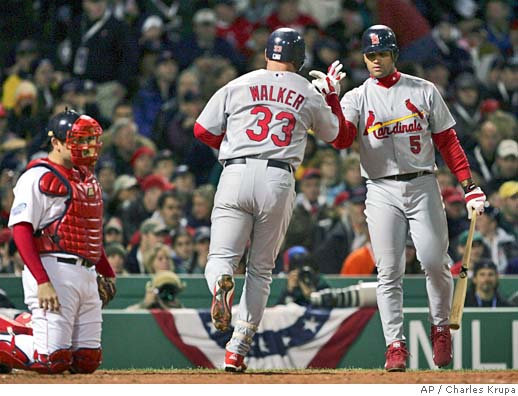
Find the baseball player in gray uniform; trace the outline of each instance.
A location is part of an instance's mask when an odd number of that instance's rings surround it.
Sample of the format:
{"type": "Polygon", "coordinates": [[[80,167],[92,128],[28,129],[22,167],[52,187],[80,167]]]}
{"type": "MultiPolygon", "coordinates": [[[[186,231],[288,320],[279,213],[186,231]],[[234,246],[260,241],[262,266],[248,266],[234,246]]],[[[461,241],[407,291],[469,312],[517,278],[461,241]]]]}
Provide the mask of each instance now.
{"type": "Polygon", "coordinates": [[[447,223],[439,187],[435,177],[435,144],[451,171],[464,189],[467,208],[470,217],[473,210],[482,213],[486,196],[473,182],[468,162],[453,129],[455,122],[439,92],[433,84],[425,80],[398,72],[395,65],[399,53],[394,32],[385,25],[375,25],[365,31],[362,38],[364,60],[371,76],[361,86],[346,93],[341,101],[350,141],[357,133],[360,143],[361,173],[367,180],[366,216],[378,272],[377,300],[387,347],[385,369],[389,371],[405,371],[408,353],[403,332],[403,299],[402,280],[405,269],[405,240],[409,233],[415,245],[418,258],[424,268],[430,309],[431,335],[434,363],[440,367],[448,365],[452,360],[451,337],[448,323],[453,289],[453,281],[448,267],[449,259],[447,255],[448,241],[447,223]]]}
{"type": "Polygon", "coordinates": [[[320,92],[304,78],[296,73],[304,63],[305,46],[302,36],[293,29],[281,28],[270,34],[265,52],[267,67],[239,77],[217,91],[209,101],[197,120],[194,129],[195,137],[219,151],[219,159],[224,167],[217,190],[212,215],[211,241],[205,274],[209,289],[214,294],[211,310],[213,324],[220,331],[228,331],[231,321],[231,311],[234,288],[233,272],[240,260],[248,243],[249,249],[245,282],[232,337],[227,345],[224,367],[226,371],[242,371],[246,369],[244,359],[250,348],[253,337],[262,318],[269,293],[274,261],[278,253],[291,217],[295,195],[294,188],[294,171],[303,159],[308,129],[312,129],[317,136],[337,148],[345,148],[345,123],[338,99],[339,81],[344,75],[338,62],[333,63],[326,74],[317,76],[315,83],[320,92]]]}

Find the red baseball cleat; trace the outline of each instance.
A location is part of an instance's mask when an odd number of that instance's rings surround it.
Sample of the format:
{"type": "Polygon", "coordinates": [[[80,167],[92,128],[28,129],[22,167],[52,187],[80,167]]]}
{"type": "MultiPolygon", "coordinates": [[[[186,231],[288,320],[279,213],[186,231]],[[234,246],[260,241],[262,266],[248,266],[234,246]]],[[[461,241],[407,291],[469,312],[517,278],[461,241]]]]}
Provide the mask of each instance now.
{"type": "Polygon", "coordinates": [[[244,372],[247,368],[246,364],[244,364],[244,356],[240,355],[240,354],[228,351],[226,351],[224,369],[228,372],[244,372]]]}
{"type": "Polygon", "coordinates": [[[452,341],[451,337],[450,328],[448,325],[441,326],[431,325],[431,337],[433,353],[433,359],[435,364],[439,367],[444,367],[450,364],[452,360],[452,341]]]}
{"type": "Polygon", "coordinates": [[[231,275],[222,275],[218,280],[214,290],[214,294],[211,307],[211,315],[212,321],[217,330],[222,331],[228,331],[231,322],[232,314],[231,310],[234,294],[234,282],[231,275]]]}
{"type": "Polygon", "coordinates": [[[386,358],[385,369],[389,372],[404,372],[406,369],[406,360],[410,353],[407,351],[405,342],[401,341],[394,341],[389,346],[385,354],[386,358]]]}

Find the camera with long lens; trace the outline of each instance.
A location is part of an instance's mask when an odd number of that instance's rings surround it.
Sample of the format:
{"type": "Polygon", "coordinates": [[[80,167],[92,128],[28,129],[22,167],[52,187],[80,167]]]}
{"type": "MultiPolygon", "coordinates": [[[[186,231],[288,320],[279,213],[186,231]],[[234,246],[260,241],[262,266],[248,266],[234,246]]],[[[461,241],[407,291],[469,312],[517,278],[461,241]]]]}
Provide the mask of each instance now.
{"type": "Polygon", "coordinates": [[[376,295],[376,290],[377,282],[360,282],[359,284],[343,288],[329,288],[314,292],[312,292],[310,297],[311,305],[315,307],[330,308],[366,307],[377,306],[376,295]]]}

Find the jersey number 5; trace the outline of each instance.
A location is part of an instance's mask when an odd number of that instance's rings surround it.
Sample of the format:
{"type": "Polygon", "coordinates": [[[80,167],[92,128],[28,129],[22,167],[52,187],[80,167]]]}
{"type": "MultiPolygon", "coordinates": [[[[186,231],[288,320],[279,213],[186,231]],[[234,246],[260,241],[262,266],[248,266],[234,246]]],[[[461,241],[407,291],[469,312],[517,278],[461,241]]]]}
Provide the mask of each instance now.
{"type": "MultiPolygon", "coordinates": [[[[251,114],[255,115],[259,114],[263,116],[258,120],[257,125],[261,130],[258,133],[251,129],[247,129],[246,132],[248,136],[251,140],[259,142],[265,140],[268,136],[273,115],[270,109],[266,106],[258,105],[251,110],[251,114]]],[[[293,130],[296,122],[295,118],[293,114],[282,110],[281,112],[277,113],[274,118],[279,121],[288,120],[287,124],[281,127],[281,130],[285,136],[280,137],[276,135],[272,134],[271,139],[276,146],[282,147],[290,145],[293,130]]]]}
{"type": "Polygon", "coordinates": [[[420,140],[421,136],[419,135],[411,135],[413,136],[409,136],[410,146],[411,153],[418,154],[421,152],[421,144],[420,140]]]}

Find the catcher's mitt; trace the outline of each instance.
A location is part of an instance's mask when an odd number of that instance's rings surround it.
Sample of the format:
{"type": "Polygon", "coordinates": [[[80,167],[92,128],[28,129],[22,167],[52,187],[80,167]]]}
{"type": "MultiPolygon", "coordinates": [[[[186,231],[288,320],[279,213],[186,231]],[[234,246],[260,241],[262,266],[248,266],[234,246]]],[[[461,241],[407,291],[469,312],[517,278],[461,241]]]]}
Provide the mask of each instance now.
{"type": "Polygon", "coordinates": [[[116,291],[115,283],[113,278],[107,278],[101,275],[97,275],[98,290],[99,296],[102,302],[102,306],[103,308],[115,297],[116,291]]]}

